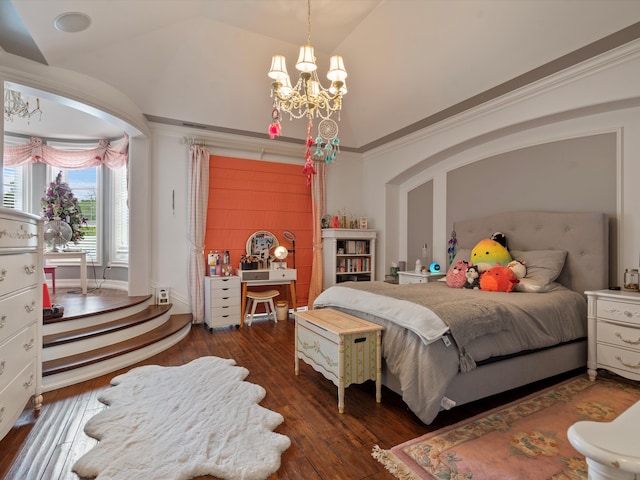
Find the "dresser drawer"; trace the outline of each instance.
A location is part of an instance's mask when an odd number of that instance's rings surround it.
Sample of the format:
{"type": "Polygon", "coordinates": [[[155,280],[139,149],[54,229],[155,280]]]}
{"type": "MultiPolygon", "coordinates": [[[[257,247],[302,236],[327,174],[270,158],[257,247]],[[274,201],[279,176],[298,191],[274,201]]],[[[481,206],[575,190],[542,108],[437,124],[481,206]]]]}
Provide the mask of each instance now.
{"type": "Polygon", "coordinates": [[[621,324],[610,323],[605,321],[599,320],[597,326],[597,338],[599,343],[606,343],[625,348],[640,351],[640,328],[635,328],[632,326],[628,326],[621,324]]]}
{"type": "Polygon", "coordinates": [[[597,345],[598,366],[610,369],[616,371],[621,371],[631,373],[636,379],[640,374],[640,352],[610,346],[602,344],[597,345]]]}
{"type": "Polygon", "coordinates": [[[42,278],[42,271],[38,271],[38,259],[36,253],[24,253],[26,254],[8,255],[0,255],[0,296],[33,285],[37,285],[42,278]]]}
{"type": "Polygon", "coordinates": [[[235,276],[229,277],[209,277],[211,291],[221,289],[221,290],[225,289],[227,290],[240,289],[240,278],[235,276]]]}
{"type": "Polygon", "coordinates": [[[39,313],[37,308],[38,302],[37,296],[43,291],[35,287],[19,294],[6,298],[0,302],[0,344],[6,339],[14,335],[16,332],[30,324],[34,324],[38,321],[39,313]]]}
{"type": "Polygon", "coordinates": [[[211,308],[211,317],[213,318],[229,316],[233,316],[237,317],[236,320],[240,318],[240,304],[234,304],[228,305],[215,306],[211,308]]]}
{"type": "Polygon", "coordinates": [[[15,421],[28,403],[30,398],[35,395],[36,383],[36,374],[35,362],[31,361],[6,385],[0,389],[0,438],[4,437],[13,426],[15,421]]]}
{"type": "Polygon", "coordinates": [[[212,303],[218,304],[222,301],[229,299],[233,299],[234,301],[239,302],[241,296],[240,287],[233,287],[235,288],[213,289],[211,290],[210,295],[212,303]]]}
{"type": "Polygon", "coordinates": [[[597,317],[607,319],[626,322],[637,323],[640,327],[640,304],[636,303],[628,303],[620,301],[614,301],[599,299],[597,303],[597,317]]]}
{"type": "Polygon", "coordinates": [[[10,339],[0,345],[0,389],[9,383],[35,356],[35,351],[38,345],[36,337],[36,326],[33,325],[20,332],[10,339]]]}
{"type": "Polygon", "coordinates": [[[36,224],[27,222],[3,218],[0,218],[2,226],[0,229],[0,248],[36,248],[38,244],[38,230],[36,224]]]}

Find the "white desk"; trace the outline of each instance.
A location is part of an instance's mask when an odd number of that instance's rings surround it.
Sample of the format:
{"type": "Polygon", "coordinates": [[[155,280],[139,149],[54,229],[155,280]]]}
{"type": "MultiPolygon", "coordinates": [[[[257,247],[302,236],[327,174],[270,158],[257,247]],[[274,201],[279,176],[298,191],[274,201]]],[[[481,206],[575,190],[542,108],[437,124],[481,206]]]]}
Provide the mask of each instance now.
{"type": "Polygon", "coordinates": [[[240,277],[242,287],[241,302],[241,316],[240,327],[243,327],[247,300],[246,295],[248,286],[283,285],[289,285],[289,291],[291,302],[294,312],[297,311],[297,304],[295,286],[295,282],[297,278],[297,269],[262,269],[258,270],[237,270],[240,277]]]}
{"type": "Polygon", "coordinates": [[[69,251],[65,251],[61,252],[45,252],[44,254],[45,264],[47,259],[56,260],[63,260],[71,258],[76,258],[80,260],[80,272],[82,292],[85,296],[87,293],[87,280],[86,257],[86,252],[82,251],[73,252],[69,251]]]}

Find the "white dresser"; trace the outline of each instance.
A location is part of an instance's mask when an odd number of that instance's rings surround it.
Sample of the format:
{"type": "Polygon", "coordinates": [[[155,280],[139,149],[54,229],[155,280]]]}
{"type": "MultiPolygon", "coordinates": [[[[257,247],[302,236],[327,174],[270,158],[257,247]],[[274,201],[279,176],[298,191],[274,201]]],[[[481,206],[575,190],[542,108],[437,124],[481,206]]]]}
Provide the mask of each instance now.
{"type": "Polygon", "coordinates": [[[584,292],[588,299],[588,360],[587,365],[590,378],[595,381],[598,368],[604,368],[629,379],[640,380],[640,293],[634,292],[606,290],[584,292]]]}
{"type": "Polygon", "coordinates": [[[241,289],[240,278],[237,276],[207,276],[205,279],[205,323],[210,331],[214,328],[223,326],[236,325],[240,323],[241,312],[240,308],[241,300],[241,289]]]}
{"type": "Polygon", "coordinates": [[[42,222],[39,217],[0,207],[0,438],[4,437],[12,427],[30,400],[36,409],[40,408],[42,401],[42,362],[41,358],[42,344],[42,297],[44,278],[42,256],[43,249],[42,236],[42,222]]]}

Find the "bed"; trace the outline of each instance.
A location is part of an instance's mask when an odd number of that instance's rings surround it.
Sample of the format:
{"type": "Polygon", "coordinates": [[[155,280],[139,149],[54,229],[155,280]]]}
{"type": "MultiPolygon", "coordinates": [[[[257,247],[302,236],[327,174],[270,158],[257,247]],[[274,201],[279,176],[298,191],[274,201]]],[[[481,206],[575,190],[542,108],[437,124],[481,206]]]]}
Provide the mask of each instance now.
{"type": "Polygon", "coordinates": [[[454,223],[458,241],[456,258],[465,258],[479,241],[499,231],[505,235],[513,257],[527,259],[529,284],[520,286],[522,291],[506,293],[450,288],[443,282],[431,282],[422,284],[394,285],[383,282],[347,282],[328,288],[314,301],[314,308],[335,308],[384,326],[383,343],[383,384],[400,395],[410,409],[426,424],[430,424],[440,411],[562,373],[586,366],[587,306],[584,291],[607,288],[609,275],[608,218],[605,213],[578,213],[522,211],[503,213],[454,223]]]}

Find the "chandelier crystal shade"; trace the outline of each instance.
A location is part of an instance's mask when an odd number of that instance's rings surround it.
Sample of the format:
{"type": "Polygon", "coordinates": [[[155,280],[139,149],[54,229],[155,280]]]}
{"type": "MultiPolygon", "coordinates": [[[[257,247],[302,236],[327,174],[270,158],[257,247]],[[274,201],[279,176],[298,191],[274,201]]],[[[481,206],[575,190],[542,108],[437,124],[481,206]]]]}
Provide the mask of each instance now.
{"type": "Polygon", "coordinates": [[[269,134],[272,139],[281,134],[281,111],[288,113],[291,119],[307,118],[307,152],[306,156],[307,162],[303,171],[310,177],[315,172],[311,160],[323,158],[327,163],[334,160],[339,141],[337,137],[337,124],[329,118],[336,112],[340,112],[342,108],[342,98],[347,92],[346,82],[347,74],[342,55],[331,56],[327,76],[331,84],[326,89],[319,80],[314,48],[311,44],[311,1],[307,0],[308,6],[307,22],[308,26],[307,44],[300,47],[296,68],[301,74],[293,87],[288,72],[284,55],[273,55],[268,76],[272,79],[271,94],[273,99],[272,122],[269,129],[269,134]],[[322,118],[319,129],[318,137],[314,140],[312,136],[313,118],[322,118]],[[315,153],[311,155],[310,146],[316,145],[315,153]],[[329,137],[324,132],[332,132],[329,137]]]}
{"type": "Polygon", "coordinates": [[[5,121],[13,121],[14,117],[25,118],[29,121],[31,117],[37,114],[43,115],[40,109],[40,102],[39,98],[36,98],[36,108],[30,109],[29,101],[23,100],[21,93],[15,90],[5,88],[4,93],[4,115],[5,121]]]}

